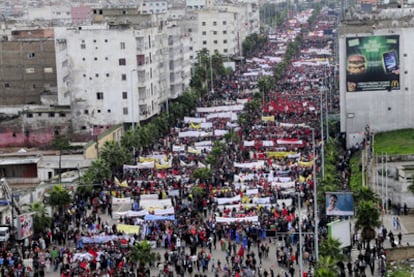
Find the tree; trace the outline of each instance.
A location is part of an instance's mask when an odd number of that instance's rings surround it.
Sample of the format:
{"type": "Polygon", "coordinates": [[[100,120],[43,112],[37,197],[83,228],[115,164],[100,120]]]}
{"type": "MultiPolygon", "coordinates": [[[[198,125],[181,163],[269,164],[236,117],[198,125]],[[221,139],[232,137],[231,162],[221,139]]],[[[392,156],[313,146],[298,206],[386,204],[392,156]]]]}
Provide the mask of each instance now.
{"type": "Polygon", "coordinates": [[[98,160],[93,161],[91,165],[87,170],[82,177],[82,183],[86,185],[91,185],[95,184],[100,183],[104,180],[109,179],[111,176],[111,171],[109,165],[105,160],[101,159],[96,159],[98,160]]]}
{"type": "Polygon", "coordinates": [[[72,203],[72,196],[69,190],[65,188],[64,189],[62,185],[54,185],[51,190],[47,191],[49,192],[49,201],[48,203],[54,208],[58,208],[59,215],[63,215],[63,208],[71,203],[72,203]]]}
{"type": "Polygon", "coordinates": [[[145,272],[143,270],[147,264],[149,264],[153,263],[156,259],[156,253],[152,251],[151,246],[146,240],[144,240],[140,242],[136,242],[130,250],[128,256],[129,254],[129,260],[135,264],[139,263],[139,268],[141,272],[145,272]]]}
{"type": "Polygon", "coordinates": [[[358,205],[358,203],[362,201],[371,201],[375,203],[377,203],[379,202],[379,198],[378,197],[370,187],[364,186],[363,186],[356,188],[353,192],[353,193],[355,201],[357,207],[358,205]]]}
{"type": "Polygon", "coordinates": [[[334,258],[338,263],[338,261],[342,261],[344,259],[344,255],[341,253],[341,249],[340,247],[341,243],[337,240],[330,237],[327,237],[320,242],[319,247],[319,255],[324,257],[328,257],[329,256],[334,258]]]}
{"type": "Polygon", "coordinates": [[[25,204],[25,205],[27,209],[25,212],[34,213],[33,216],[33,229],[34,233],[41,233],[46,229],[44,228],[50,227],[52,221],[50,216],[49,215],[45,206],[42,202],[38,201],[36,201],[29,205],[30,204],[25,204]]]}
{"type": "Polygon", "coordinates": [[[121,169],[123,165],[131,162],[132,160],[132,152],[128,151],[127,150],[127,149],[120,144],[114,141],[106,141],[103,146],[100,153],[100,158],[104,160],[106,162],[110,169],[113,175],[114,175],[121,169]]]}
{"type": "Polygon", "coordinates": [[[369,200],[367,201],[361,200],[357,206],[356,215],[355,230],[361,230],[361,238],[367,242],[367,249],[369,249],[369,242],[376,236],[375,228],[381,226],[380,216],[380,212],[377,206],[374,202],[369,200]]]}
{"type": "Polygon", "coordinates": [[[198,179],[203,182],[204,181],[211,179],[212,175],[212,173],[210,169],[208,168],[198,168],[193,171],[192,176],[194,179],[198,179]]]}
{"type": "Polygon", "coordinates": [[[315,270],[315,277],[337,277],[340,270],[337,264],[337,263],[336,259],[332,256],[320,256],[319,259],[318,263],[315,270]]]}

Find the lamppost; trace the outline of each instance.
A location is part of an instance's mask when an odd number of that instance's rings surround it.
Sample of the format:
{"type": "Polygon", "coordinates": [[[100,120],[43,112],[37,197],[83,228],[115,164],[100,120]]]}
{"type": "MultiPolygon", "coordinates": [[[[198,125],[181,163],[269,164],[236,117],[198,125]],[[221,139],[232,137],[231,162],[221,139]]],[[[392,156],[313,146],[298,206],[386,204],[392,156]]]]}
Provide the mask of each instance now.
{"type": "Polygon", "coordinates": [[[133,69],[131,69],[130,73],[131,91],[131,113],[132,121],[131,119],[132,124],[132,128],[134,131],[135,127],[135,120],[136,122],[135,115],[135,101],[134,94],[135,92],[133,82],[133,73],[137,71],[135,68],[133,69]]]}
{"type": "Polygon", "coordinates": [[[300,192],[297,193],[298,197],[298,215],[299,233],[299,252],[300,270],[300,276],[303,276],[303,249],[302,232],[301,207],[301,199],[300,192]]]}
{"type": "Polygon", "coordinates": [[[318,241],[319,243],[318,236],[318,223],[317,202],[317,188],[316,167],[316,161],[315,140],[315,133],[314,128],[311,128],[312,134],[312,143],[313,163],[313,186],[314,206],[314,232],[315,256],[315,260],[318,261],[318,241]]]}
{"type": "Polygon", "coordinates": [[[213,74],[212,59],[212,55],[209,56],[210,61],[209,59],[210,63],[210,71],[211,87],[211,93],[214,94],[213,78],[213,74]]]}

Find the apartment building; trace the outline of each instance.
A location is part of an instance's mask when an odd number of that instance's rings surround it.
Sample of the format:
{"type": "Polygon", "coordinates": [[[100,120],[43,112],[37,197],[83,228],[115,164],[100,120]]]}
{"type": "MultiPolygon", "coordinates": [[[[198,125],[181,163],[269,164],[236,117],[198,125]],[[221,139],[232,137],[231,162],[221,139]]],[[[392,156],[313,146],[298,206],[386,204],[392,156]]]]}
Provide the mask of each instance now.
{"type": "Polygon", "coordinates": [[[25,30],[13,30],[10,35],[3,35],[0,41],[0,106],[7,105],[41,104],[41,96],[56,92],[56,77],[55,54],[53,33],[53,29],[27,29],[25,30]]]}
{"type": "Polygon", "coordinates": [[[103,24],[68,28],[56,28],[55,34],[59,105],[70,105],[72,109],[72,116],[77,119],[73,122],[74,130],[88,130],[95,127],[126,123],[138,124],[160,112],[167,104],[168,99],[179,97],[188,86],[190,79],[190,65],[184,47],[188,47],[189,40],[181,36],[180,27],[175,25],[168,26],[166,22],[152,15],[143,15],[132,9],[106,9],[92,11],[96,15],[94,22],[101,21],[103,24]]]}

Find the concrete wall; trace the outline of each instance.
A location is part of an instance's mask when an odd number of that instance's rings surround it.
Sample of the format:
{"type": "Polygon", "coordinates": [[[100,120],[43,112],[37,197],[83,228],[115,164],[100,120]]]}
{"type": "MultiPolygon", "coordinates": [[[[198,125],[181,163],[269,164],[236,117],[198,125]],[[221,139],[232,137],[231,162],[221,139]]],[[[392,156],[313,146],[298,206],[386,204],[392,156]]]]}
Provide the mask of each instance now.
{"type": "Polygon", "coordinates": [[[52,91],[56,91],[56,75],[55,56],[54,39],[29,39],[31,38],[20,41],[0,41],[0,96],[1,94],[0,105],[37,104],[41,103],[41,95],[45,90],[52,91]]]}
{"type": "Polygon", "coordinates": [[[401,247],[389,249],[387,249],[387,262],[394,261],[399,261],[397,262],[404,261],[414,258],[414,247],[412,246],[408,246],[410,247],[401,247]]]}

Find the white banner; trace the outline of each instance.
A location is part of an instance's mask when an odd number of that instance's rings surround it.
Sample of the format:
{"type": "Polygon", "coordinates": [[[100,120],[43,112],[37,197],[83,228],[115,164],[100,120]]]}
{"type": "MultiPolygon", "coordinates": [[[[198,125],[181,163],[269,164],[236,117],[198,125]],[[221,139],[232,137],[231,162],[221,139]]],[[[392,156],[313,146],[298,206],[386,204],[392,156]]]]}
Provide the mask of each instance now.
{"type": "Polygon", "coordinates": [[[204,137],[211,136],[211,133],[203,131],[182,131],[184,132],[179,132],[178,136],[179,138],[192,137],[204,137]]]}
{"type": "Polygon", "coordinates": [[[112,204],[130,204],[134,201],[129,197],[121,198],[112,197],[112,204]]]}
{"type": "Polygon", "coordinates": [[[199,113],[212,113],[226,111],[242,111],[244,107],[244,105],[229,105],[227,106],[222,106],[204,107],[197,107],[196,110],[199,113]]]}
{"type": "Polygon", "coordinates": [[[184,122],[187,123],[202,123],[206,122],[206,118],[202,117],[203,118],[189,117],[184,117],[184,122]]]}
{"type": "Polygon", "coordinates": [[[163,209],[172,207],[172,203],[170,198],[167,199],[155,200],[152,199],[140,200],[140,207],[141,207],[148,210],[153,209],[163,209]]]}
{"type": "Polygon", "coordinates": [[[166,215],[175,214],[174,208],[172,207],[165,209],[154,209],[154,215],[166,215]]]}
{"type": "Polygon", "coordinates": [[[140,197],[141,200],[147,200],[151,199],[154,200],[158,200],[159,195],[157,194],[141,194],[140,197]]]}
{"type": "Polygon", "coordinates": [[[229,204],[237,202],[240,202],[241,200],[241,199],[240,195],[236,195],[236,196],[229,198],[215,198],[215,201],[219,204],[217,205],[229,204]]]}
{"type": "Polygon", "coordinates": [[[216,222],[219,223],[225,223],[240,222],[244,222],[242,221],[249,222],[258,222],[258,216],[252,216],[248,217],[233,217],[229,218],[225,217],[216,217],[216,222]]]}
{"type": "Polygon", "coordinates": [[[239,168],[246,168],[251,169],[260,168],[264,167],[264,161],[256,161],[258,162],[241,163],[234,162],[234,167],[239,168]]]}
{"type": "Polygon", "coordinates": [[[186,146],[182,145],[173,145],[172,147],[172,151],[175,152],[184,152],[186,148],[186,146]]]}
{"type": "Polygon", "coordinates": [[[266,197],[262,198],[254,197],[252,202],[255,204],[270,204],[270,197],[266,197]]]}

